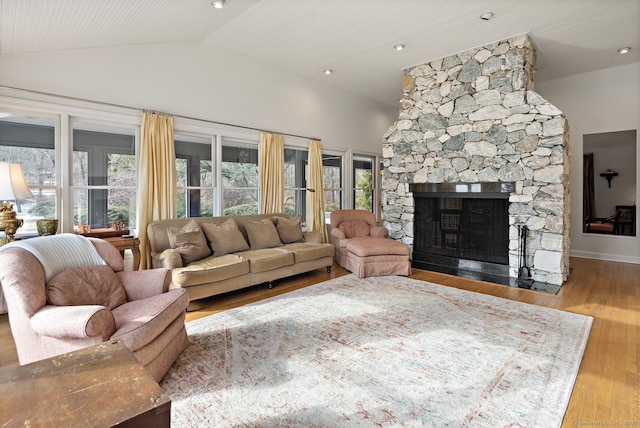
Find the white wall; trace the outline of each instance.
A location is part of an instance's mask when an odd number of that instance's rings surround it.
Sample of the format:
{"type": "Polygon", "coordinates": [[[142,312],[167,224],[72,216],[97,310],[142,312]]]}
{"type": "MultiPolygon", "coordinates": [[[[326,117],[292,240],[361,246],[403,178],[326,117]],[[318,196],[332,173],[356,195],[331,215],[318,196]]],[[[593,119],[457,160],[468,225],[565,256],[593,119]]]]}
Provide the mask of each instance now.
{"type": "MultiPolygon", "coordinates": [[[[582,232],[582,183],[583,135],[633,129],[640,130],[640,63],[636,63],[538,83],[535,90],[565,113],[571,127],[572,151],[570,184],[571,202],[571,255],[582,257],[640,263],[640,237],[622,237],[603,235],[586,234],[582,232]]],[[[640,167],[640,150],[636,150],[636,183],[640,182],[640,167]]],[[[634,200],[638,201],[638,185],[634,200]]],[[[635,142],[640,148],[640,141],[635,142]]],[[[639,131],[636,138],[640,138],[639,131]]]]}
{"type": "Polygon", "coordinates": [[[381,153],[382,136],[397,117],[397,109],[383,105],[332,87],[319,80],[313,80],[262,64],[241,56],[216,50],[210,47],[190,43],[183,44],[135,46],[0,56],[0,85],[8,86],[174,114],[321,139],[323,148],[344,149],[350,147],[357,151],[374,154],[381,153]]]}

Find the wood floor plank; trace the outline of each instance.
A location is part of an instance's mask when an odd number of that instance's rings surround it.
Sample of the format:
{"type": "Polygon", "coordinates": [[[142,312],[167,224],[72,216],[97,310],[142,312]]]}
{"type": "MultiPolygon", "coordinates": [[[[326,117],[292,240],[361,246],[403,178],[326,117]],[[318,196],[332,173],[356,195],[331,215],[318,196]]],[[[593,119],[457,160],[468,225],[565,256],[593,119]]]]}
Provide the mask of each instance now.
{"type": "MultiPolygon", "coordinates": [[[[536,305],[559,309],[594,317],[593,325],[563,423],[563,428],[582,426],[621,426],[640,427],[640,265],[576,258],[571,258],[572,271],[568,280],[556,295],[486,283],[418,269],[414,269],[412,278],[536,305]]],[[[344,275],[349,273],[335,265],[330,275],[323,269],[278,281],[272,290],[262,285],[199,301],[197,310],[187,312],[187,320],[191,321],[225,310],[258,301],[344,275]]],[[[18,364],[17,355],[6,315],[0,315],[0,368],[18,364]]]]}

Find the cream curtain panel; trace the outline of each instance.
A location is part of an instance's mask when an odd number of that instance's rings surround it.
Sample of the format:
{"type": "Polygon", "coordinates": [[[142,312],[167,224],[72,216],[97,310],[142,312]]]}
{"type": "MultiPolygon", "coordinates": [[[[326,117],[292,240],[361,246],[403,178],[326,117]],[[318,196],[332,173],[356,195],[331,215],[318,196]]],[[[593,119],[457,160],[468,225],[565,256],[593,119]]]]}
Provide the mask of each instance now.
{"type": "Polygon", "coordinates": [[[269,133],[262,133],[260,143],[260,212],[264,214],[278,213],[283,212],[284,208],[284,139],[282,135],[269,133]]]}
{"type": "Polygon", "coordinates": [[[307,231],[321,231],[323,238],[323,242],[329,242],[328,232],[325,221],[324,208],[324,194],[323,175],[322,154],[320,141],[316,140],[310,140],[309,145],[309,156],[308,160],[309,168],[309,176],[307,180],[306,217],[307,231]]]}
{"type": "Polygon", "coordinates": [[[140,269],[147,269],[152,267],[150,251],[147,236],[147,225],[156,220],[175,218],[176,214],[177,193],[176,178],[173,117],[144,112],[142,118],[142,126],[138,175],[138,231],[140,242],[140,269]]]}

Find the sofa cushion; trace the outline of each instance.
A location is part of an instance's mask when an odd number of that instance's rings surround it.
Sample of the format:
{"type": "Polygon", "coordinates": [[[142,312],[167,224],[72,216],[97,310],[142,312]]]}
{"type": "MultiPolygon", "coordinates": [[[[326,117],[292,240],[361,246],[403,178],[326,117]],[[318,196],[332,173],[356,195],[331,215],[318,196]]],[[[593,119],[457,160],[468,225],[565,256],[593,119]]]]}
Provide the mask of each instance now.
{"type": "Polygon", "coordinates": [[[108,265],[68,268],[57,274],[47,283],[46,290],[47,300],[50,304],[60,306],[95,305],[103,306],[112,309],[126,303],[126,295],[125,290],[115,273],[108,265]]]}
{"type": "Polygon", "coordinates": [[[243,252],[237,253],[237,255],[246,259],[249,260],[251,273],[257,273],[267,271],[294,264],[294,254],[282,248],[266,248],[268,249],[251,250],[243,252]]]}
{"type": "Polygon", "coordinates": [[[191,220],[181,228],[175,227],[167,227],[167,233],[171,247],[177,250],[180,254],[185,265],[211,255],[211,250],[208,246],[204,235],[201,229],[195,221],[191,220]]]}
{"type": "Polygon", "coordinates": [[[301,226],[301,215],[293,218],[289,219],[281,217],[274,217],[274,221],[276,224],[277,231],[280,239],[283,244],[286,244],[300,242],[304,242],[304,237],[301,226]]]}
{"type": "Polygon", "coordinates": [[[188,300],[187,294],[181,289],[173,289],[165,293],[141,300],[129,302],[112,310],[116,323],[116,330],[111,339],[120,339],[133,353],[147,345],[164,332],[169,325],[177,318],[183,316],[188,300]]]}
{"type": "Polygon", "coordinates": [[[249,250],[250,248],[233,218],[231,218],[220,225],[217,225],[213,223],[203,223],[202,228],[210,244],[215,256],[220,256],[241,251],[249,250]]]}
{"type": "Polygon", "coordinates": [[[305,243],[294,243],[285,245],[284,249],[293,253],[295,262],[297,263],[319,259],[325,257],[334,257],[334,246],[331,244],[305,243]]]}
{"type": "Polygon", "coordinates": [[[351,238],[358,237],[369,236],[370,232],[370,225],[366,222],[362,220],[354,220],[352,221],[346,221],[339,224],[338,228],[344,232],[346,238],[351,238]]]}
{"type": "Polygon", "coordinates": [[[279,237],[278,232],[271,218],[258,221],[247,221],[244,225],[250,244],[251,250],[256,250],[268,248],[278,247],[283,245],[279,237]]]}
{"type": "Polygon", "coordinates": [[[172,269],[172,280],[173,284],[184,287],[220,281],[246,274],[250,272],[249,261],[243,258],[233,254],[229,254],[221,256],[211,256],[192,263],[184,267],[172,269]]]}

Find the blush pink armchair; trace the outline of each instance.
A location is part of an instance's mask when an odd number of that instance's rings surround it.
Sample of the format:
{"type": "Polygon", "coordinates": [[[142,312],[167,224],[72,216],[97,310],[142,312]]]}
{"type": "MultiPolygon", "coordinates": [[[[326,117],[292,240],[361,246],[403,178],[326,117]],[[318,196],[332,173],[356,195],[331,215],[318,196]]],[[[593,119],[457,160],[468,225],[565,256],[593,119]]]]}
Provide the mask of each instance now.
{"type": "Polygon", "coordinates": [[[7,305],[10,325],[21,365],[111,340],[121,340],[157,381],[161,380],[188,343],[184,322],[188,298],[183,289],[168,290],[171,277],[168,269],[155,269],[139,271],[124,271],[124,263],[119,251],[111,244],[102,240],[71,234],[61,234],[14,242],[0,248],[0,281],[7,305]]]}
{"type": "Polygon", "coordinates": [[[330,213],[332,239],[334,244],[336,263],[360,277],[394,275],[400,275],[407,276],[411,274],[411,263],[409,257],[409,248],[404,244],[395,240],[387,238],[387,230],[377,225],[375,217],[372,212],[364,210],[337,210],[330,213]]]}

